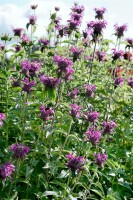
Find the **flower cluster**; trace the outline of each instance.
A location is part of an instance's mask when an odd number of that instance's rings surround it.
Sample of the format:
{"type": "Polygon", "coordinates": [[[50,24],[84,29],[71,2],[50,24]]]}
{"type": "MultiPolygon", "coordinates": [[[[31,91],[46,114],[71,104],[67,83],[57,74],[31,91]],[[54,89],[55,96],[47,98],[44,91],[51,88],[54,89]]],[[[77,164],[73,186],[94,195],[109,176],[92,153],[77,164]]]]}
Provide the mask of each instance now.
{"type": "Polygon", "coordinates": [[[15,171],[15,166],[9,162],[8,162],[4,163],[4,164],[0,166],[0,176],[2,179],[6,179],[12,175],[13,171],[15,171]]]}
{"type": "Polygon", "coordinates": [[[99,8],[101,9],[97,8],[94,8],[94,9],[96,13],[95,19],[96,18],[100,19],[98,20],[103,19],[103,14],[107,11],[106,8],[99,8]]]}
{"type": "Polygon", "coordinates": [[[81,25],[82,21],[83,14],[84,10],[84,6],[82,6],[74,5],[71,9],[72,11],[70,15],[70,20],[68,20],[69,23],[68,28],[70,31],[75,30],[81,25]]]}
{"type": "Polygon", "coordinates": [[[20,64],[22,68],[21,72],[26,76],[33,76],[37,73],[36,72],[40,70],[41,66],[40,62],[35,61],[33,62],[27,61],[29,60],[25,60],[20,63],[20,64]]]}
{"type": "Polygon", "coordinates": [[[61,82],[60,79],[52,77],[48,77],[48,76],[41,75],[40,78],[41,82],[47,87],[52,88],[54,88],[61,82]]]}
{"type": "Polygon", "coordinates": [[[28,94],[33,91],[32,87],[37,84],[36,83],[35,81],[30,81],[28,80],[30,79],[26,78],[22,81],[24,86],[23,85],[22,90],[28,93],[28,94]]]}
{"type": "Polygon", "coordinates": [[[78,89],[74,89],[70,92],[69,92],[68,96],[72,98],[75,98],[79,92],[79,90],[78,89]]]}
{"type": "Polygon", "coordinates": [[[5,47],[4,45],[0,43],[0,51],[2,51],[6,48],[5,47]]]}
{"type": "Polygon", "coordinates": [[[93,112],[85,112],[86,118],[88,121],[93,123],[97,121],[100,114],[101,113],[95,111],[93,112]]]}
{"type": "Polygon", "coordinates": [[[103,20],[101,21],[92,21],[87,24],[87,26],[88,28],[93,30],[93,34],[92,35],[93,39],[95,39],[102,34],[104,28],[105,29],[107,25],[107,22],[103,20]]]}
{"type": "Polygon", "coordinates": [[[34,10],[39,6],[37,4],[33,4],[32,6],[31,4],[31,9],[34,10]]]}
{"type": "Polygon", "coordinates": [[[3,120],[7,119],[6,118],[6,115],[4,113],[0,113],[0,128],[3,124],[3,120]]]}
{"type": "Polygon", "coordinates": [[[127,31],[127,24],[121,25],[123,26],[118,26],[118,24],[115,24],[114,26],[115,32],[116,30],[115,34],[118,38],[122,38],[120,37],[124,36],[124,32],[127,31]]]}
{"type": "Polygon", "coordinates": [[[50,41],[46,39],[42,38],[40,38],[39,43],[40,44],[44,46],[45,47],[47,47],[50,41]]]}
{"type": "Polygon", "coordinates": [[[49,120],[52,119],[54,112],[51,108],[46,108],[46,107],[42,105],[41,107],[40,105],[40,110],[41,114],[38,116],[45,122],[49,120]]]}
{"type": "Polygon", "coordinates": [[[114,85],[118,86],[122,86],[124,82],[124,79],[121,77],[117,77],[119,78],[115,78],[114,81],[114,85]]]}
{"type": "Polygon", "coordinates": [[[129,78],[128,80],[128,84],[133,90],[133,78],[129,78]]]}
{"type": "Polygon", "coordinates": [[[19,36],[20,38],[23,30],[23,28],[14,28],[13,30],[14,36],[19,36]]]}
{"type": "Polygon", "coordinates": [[[98,153],[97,154],[95,153],[94,155],[96,159],[96,163],[99,167],[103,167],[105,162],[106,162],[106,161],[108,157],[106,153],[100,153],[102,154],[98,153]]]}
{"type": "Polygon", "coordinates": [[[83,51],[83,49],[81,48],[79,48],[75,46],[76,47],[71,47],[70,50],[73,54],[73,59],[74,61],[78,59],[79,57],[80,59],[80,56],[83,51]]]}
{"type": "Polygon", "coordinates": [[[29,15],[29,24],[34,25],[36,24],[37,18],[35,15],[31,15],[30,17],[29,15]]]}
{"type": "Polygon", "coordinates": [[[71,78],[71,74],[74,73],[74,69],[71,67],[73,67],[73,63],[70,59],[63,56],[58,56],[60,55],[55,54],[53,59],[56,64],[57,64],[58,68],[57,70],[58,74],[63,75],[64,73],[64,78],[65,80],[69,80],[71,78]]]}
{"type": "Polygon", "coordinates": [[[100,142],[101,136],[102,136],[100,131],[94,130],[95,129],[91,126],[87,132],[86,131],[87,140],[89,141],[94,145],[95,145],[100,142]]]}
{"type": "Polygon", "coordinates": [[[110,121],[110,122],[105,121],[104,123],[103,121],[104,131],[103,129],[103,134],[109,133],[107,134],[112,134],[115,127],[116,127],[116,123],[114,121],[110,121]]]}
{"type": "Polygon", "coordinates": [[[67,154],[66,157],[68,160],[67,167],[71,169],[72,172],[79,171],[81,171],[83,168],[85,161],[85,159],[81,156],[75,156],[71,154],[67,154]]]}
{"type": "Polygon", "coordinates": [[[104,61],[105,60],[106,52],[102,51],[97,51],[96,54],[98,58],[99,62],[102,61],[104,61]]]}
{"type": "Polygon", "coordinates": [[[85,90],[86,90],[85,93],[88,98],[95,96],[94,95],[94,91],[96,90],[96,86],[94,85],[92,85],[84,84],[85,90]]]}
{"type": "Polygon", "coordinates": [[[21,37],[22,43],[24,45],[29,45],[30,41],[30,38],[25,34],[24,33],[21,37]]]}
{"type": "Polygon", "coordinates": [[[70,112],[68,113],[74,118],[79,118],[81,114],[80,115],[80,111],[82,107],[76,104],[70,104],[71,108],[70,112]]]}
{"type": "Polygon", "coordinates": [[[123,57],[124,53],[124,51],[122,50],[116,50],[115,48],[111,50],[113,50],[113,56],[112,57],[114,61],[118,59],[121,59],[123,57]]]}
{"type": "Polygon", "coordinates": [[[21,144],[12,144],[10,148],[10,150],[14,153],[14,157],[18,159],[18,158],[22,159],[28,154],[30,150],[28,146],[21,144]]]}

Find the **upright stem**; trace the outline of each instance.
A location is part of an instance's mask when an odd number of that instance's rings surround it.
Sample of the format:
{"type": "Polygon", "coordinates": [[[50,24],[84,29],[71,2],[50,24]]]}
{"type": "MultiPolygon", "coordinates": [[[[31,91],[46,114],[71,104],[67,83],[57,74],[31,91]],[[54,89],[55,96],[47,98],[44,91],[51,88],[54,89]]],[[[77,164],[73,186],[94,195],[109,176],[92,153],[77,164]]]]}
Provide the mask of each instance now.
{"type": "Polygon", "coordinates": [[[94,49],[92,57],[92,60],[90,68],[89,79],[89,84],[91,79],[92,74],[93,64],[95,54],[96,48],[97,40],[95,40],[94,49]]]}

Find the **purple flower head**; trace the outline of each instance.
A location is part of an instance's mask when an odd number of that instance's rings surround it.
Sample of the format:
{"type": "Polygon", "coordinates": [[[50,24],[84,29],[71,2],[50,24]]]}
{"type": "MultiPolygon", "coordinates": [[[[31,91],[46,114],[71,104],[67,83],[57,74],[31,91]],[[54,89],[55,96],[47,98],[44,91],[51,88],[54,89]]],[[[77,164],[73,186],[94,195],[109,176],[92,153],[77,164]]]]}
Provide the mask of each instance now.
{"type": "Polygon", "coordinates": [[[76,104],[70,104],[71,108],[70,112],[68,113],[74,118],[79,118],[81,114],[80,111],[82,107],[76,104]]]}
{"type": "Polygon", "coordinates": [[[31,15],[30,17],[29,15],[29,24],[34,25],[36,24],[37,18],[35,15],[31,15]]]}
{"type": "Polygon", "coordinates": [[[56,6],[55,9],[55,11],[59,11],[60,9],[61,8],[56,6]]]}
{"type": "Polygon", "coordinates": [[[40,110],[41,114],[38,116],[45,122],[53,118],[54,111],[50,108],[46,108],[46,107],[42,105],[41,107],[40,105],[40,110]]]}
{"type": "Polygon", "coordinates": [[[94,96],[94,91],[96,90],[96,86],[94,85],[92,85],[84,84],[84,86],[86,90],[86,92],[85,93],[88,98],[89,98],[94,96]]]}
{"type": "Polygon", "coordinates": [[[81,48],[79,48],[75,46],[76,47],[71,47],[70,50],[73,54],[74,60],[78,59],[83,51],[83,49],[81,48]]]}
{"type": "Polygon", "coordinates": [[[39,71],[41,67],[41,63],[36,61],[32,62],[30,64],[29,74],[31,75],[35,75],[37,71],[39,71]]]}
{"type": "Polygon", "coordinates": [[[37,4],[33,4],[32,6],[31,4],[31,9],[34,10],[39,6],[37,4]]]}
{"type": "Polygon", "coordinates": [[[2,179],[6,179],[12,175],[13,171],[15,171],[15,166],[9,162],[8,162],[4,163],[4,164],[0,166],[0,176],[2,179]]]}
{"type": "Polygon", "coordinates": [[[21,37],[22,42],[24,45],[28,45],[30,42],[30,41],[29,37],[25,34],[24,33],[21,37]]]}
{"type": "Polygon", "coordinates": [[[26,60],[25,60],[20,63],[20,64],[22,68],[21,72],[25,75],[28,76],[29,76],[29,71],[31,66],[30,61],[26,60]]]}
{"type": "Polygon", "coordinates": [[[19,36],[20,38],[23,30],[23,29],[24,28],[15,28],[13,29],[14,35],[15,36],[19,36]]]}
{"type": "Polygon", "coordinates": [[[116,50],[115,48],[111,50],[113,50],[113,57],[112,55],[113,60],[121,59],[123,57],[124,53],[124,51],[120,50],[116,50]]]}
{"type": "Polygon", "coordinates": [[[103,21],[92,21],[89,23],[87,25],[89,29],[93,29],[93,36],[94,38],[102,34],[104,28],[105,29],[107,25],[107,22],[102,20],[103,21]]]}
{"type": "Polygon", "coordinates": [[[73,19],[75,21],[81,21],[82,17],[82,14],[73,13],[73,12],[69,15],[71,15],[71,19],[73,19]]]}
{"type": "Polygon", "coordinates": [[[37,61],[31,62],[27,60],[25,60],[20,63],[20,64],[22,68],[21,72],[26,76],[33,75],[35,75],[37,71],[39,71],[41,67],[41,64],[38,62],[37,61]]]}
{"type": "Polygon", "coordinates": [[[101,136],[101,132],[100,132],[96,130],[93,130],[95,129],[91,126],[87,132],[86,133],[88,142],[89,141],[94,145],[95,145],[100,142],[101,136]]]}
{"type": "Polygon", "coordinates": [[[30,150],[28,146],[21,144],[12,144],[10,148],[10,150],[14,153],[14,157],[17,158],[23,159],[29,152],[30,150]]]}
{"type": "Polygon", "coordinates": [[[99,8],[101,9],[97,8],[94,8],[94,9],[96,13],[96,14],[95,18],[102,19],[103,19],[103,14],[107,11],[106,8],[99,8]]]}
{"type": "Polygon", "coordinates": [[[124,79],[121,77],[116,78],[114,80],[114,84],[117,86],[122,86],[124,82],[124,79]]]}
{"type": "Polygon", "coordinates": [[[76,30],[81,24],[81,20],[77,20],[79,21],[73,19],[73,18],[69,20],[68,19],[69,25],[69,29],[72,30],[76,30]]]}
{"type": "Polygon", "coordinates": [[[133,78],[129,78],[128,80],[128,84],[133,90],[133,78]]]}
{"type": "Polygon", "coordinates": [[[71,10],[76,13],[78,14],[82,14],[85,9],[85,7],[84,6],[80,6],[76,5],[72,7],[71,10]]]}
{"type": "Polygon", "coordinates": [[[4,45],[0,43],[0,51],[2,51],[6,48],[5,47],[4,45]]]}
{"type": "Polygon", "coordinates": [[[22,49],[20,45],[17,45],[13,48],[15,48],[15,52],[18,52],[22,49]]]}
{"type": "Polygon", "coordinates": [[[132,48],[133,46],[133,38],[127,38],[126,40],[129,44],[132,48]]]}
{"type": "Polygon", "coordinates": [[[106,52],[102,51],[97,51],[96,54],[98,58],[99,62],[102,61],[104,61],[106,54],[106,52]]]}
{"type": "Polygon", "coordinates": [[[56,63],[58,67],[58,71],[61,72],[66,72],[67,70],[67,68],[71,68],[73,65],[73,63],[70,59],[63,56],[58,56],[60,55],[55,54],[53,59],[55,63],[56,63]]]}
{"type": "Polygon", "coordinates": [[[74,89],[70,92],[69,92],[68,96],[72,98],[75,98],[79,92],[79,90],[75,89],[74,89]]]}
{"type": "Polygon", "coordinates": [[[100,167],[103,167],[105,162],[106,162],[106,161],[108,157],[106,153],[100,153],[102,154],[98,153],[97,154],[95,153],[94,155],[96,160],[96,164],[100,167]]]}
{"type": "Polygon", "coordinates": [[[60,17],[55,18],[57,19],[52,19],[52,20],[55,25],[55,28],[57,31],[60,27],[60,21],[63,19],[60,17]]]}
{"type": "Polygon", "coordinates": [[[115,34],[118,38],[122,38],[120,37],[124,36],[124,32],[127,31],[127,24],[121,25],[123,26],[118,26],[118,24],[115,24],[114,26],[115,32],[116,30],[115,34]]]}
{"type": "Polygon", "coordinates": [[[34,81],[29,81],[28,77],[27,79],[26,77],[23,81],[24,86],[23,86],[22,90],[28,93],[29,93],[33,91],[32,87],[36,85],[36,82],[34,81]]]}
{"type": "Polygon", "coordinates": [[[112,134],[115,127],[116,127],[116,123],[113,121],[109,121],[111,122],[104,121],[103,124],[104,127],[103,134],[109,133],[107,134],[112,134]]]}
{"type": "Polygon", "coordinates": [[[97,121],[100,114],[101,113],[95,111],[93,112],[85,112],[86,118],[88,121],[93,123],[97,121]]]}
{"type": "Polygon", "coordinates": [[[48,45],[50,41],[45,39],[41,38],[39,41],[40,44],[44,46],[48,46],[48,45]]]}
{"type": "Polygon", "coordinates": [[[68,168],[70,168],[73,172],[77,171],[81,171],[83,168],[85,161],[85,159],[81,156],[78,157],[71,154],[67,154],[69,155],[66,155],[67,160],[68,158],[68,163],[66,164],[68,168]]]}
{"type": "Polygon", "coordinates": [[[6,115],[4,113],[0,113],[0,128],[3,124],[3,120],[7,119],[6,118],[6,115]]]}
{"type": "Polygon", "coordinates": [[[41,75],[40,78],[41,82],[47,87],[51,88],[55,88],[59,83],[60,85],[60,80],[56,78],[52,77],[44,76],[46,75],[41,75]]]}
{"type": "Polygon", "coordinates": [[[74,73],[74,70],[71,66],[70,68],[66,68],[65,76],[64,77],[65,81],[67,81],[71,79],[71,75],[74,73]]]}

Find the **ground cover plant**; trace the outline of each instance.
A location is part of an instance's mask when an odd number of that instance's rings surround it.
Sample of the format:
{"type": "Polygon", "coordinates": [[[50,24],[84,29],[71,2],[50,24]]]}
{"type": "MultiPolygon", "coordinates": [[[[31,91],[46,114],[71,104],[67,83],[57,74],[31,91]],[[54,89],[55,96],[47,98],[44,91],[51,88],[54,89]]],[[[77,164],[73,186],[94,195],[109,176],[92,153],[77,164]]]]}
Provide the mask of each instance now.
{"type": "Polygon", "coordinates": [[[133,200],[133,135],[132,137],[133,128],[133,38],[125,38],[124,34],[128,27],[125,25],[114,24],[114,29],[115,41],[104,38],[104,31],[107,27],[107,23],[104,17],[106,10],[105,8],[94,8],[94,21],[88,21],[86,29],[82,31],[81,26],[85,7],[76,3],[70,10],[70,17],[64,26],[59,13],[60,8],[55,6],[55,12],[50,14],[50,21],[47,30],[47,37],[36,38],[37,19],[36,14],[37,5],[30,5],[33,13],[28,19],[25,30],[19,27],[13,28],[13,36],[5,34],[1,36],[0,53],[0,85],[1,89],[0,94],[0,199],[5,200],[29,199],[78,200],[100,199],[105,200],[133,200]],[[10,41],[14,41],[11,47],[7,48],[10,41]],[[9,52],[12,53],[10,57],[6,57],[9,52]]]}

